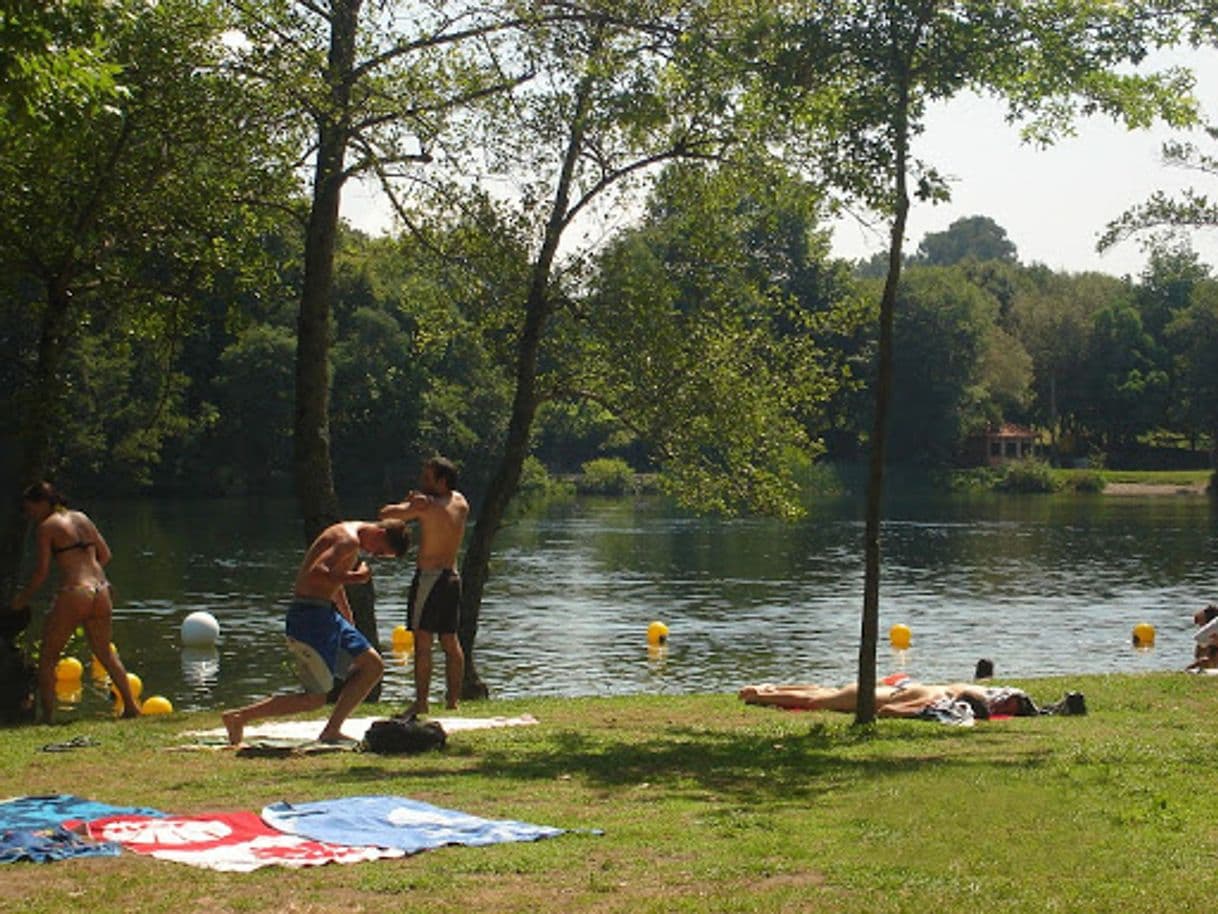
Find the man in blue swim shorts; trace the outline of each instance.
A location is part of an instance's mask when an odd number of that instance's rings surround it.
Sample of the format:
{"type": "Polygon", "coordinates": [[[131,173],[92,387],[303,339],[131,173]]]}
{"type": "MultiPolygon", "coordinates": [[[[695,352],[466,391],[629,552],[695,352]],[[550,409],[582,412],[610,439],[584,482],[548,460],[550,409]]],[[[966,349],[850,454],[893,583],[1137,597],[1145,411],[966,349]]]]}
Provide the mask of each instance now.
{"type": "Polygon", "coordinates": [[[241,744],[245,725],[254,720],[315,710],[323,706],[336,677],[346,679],[331,714],[318,740],[332,743],[346,739],[341,732],[342,723],[382,677],[384,665],[379,653],[354,626],[344,585],[365,583],[371,579],[371,569],[360,557],[361,551],[375,556],[402,556],[409,546],[409,537],[403,521],[388,520],[375,523],[352,521],[340,522],[325,529],[310,546],[297,574],[293,599],[289,606],[285,624],[288,649],[294,660],[304,691],[268,697],[246,707],[225,712],[223,718],[230,744],[241,744]]]}

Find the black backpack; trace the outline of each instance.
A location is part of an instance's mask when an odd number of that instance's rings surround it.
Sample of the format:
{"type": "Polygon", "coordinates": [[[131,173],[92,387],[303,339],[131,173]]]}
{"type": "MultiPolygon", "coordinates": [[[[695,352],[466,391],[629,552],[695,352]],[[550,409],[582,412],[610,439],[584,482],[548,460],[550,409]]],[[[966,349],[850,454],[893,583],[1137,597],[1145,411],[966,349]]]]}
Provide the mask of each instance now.
{"type": "Polygon", "coordinates": [[[420,722],[415,717],[377,720],[371,724],[364,738],[364,748],[368,751],[381,754],[412,754],[445,747],[446,733],[440,724],[435,721],[420,722]]]}

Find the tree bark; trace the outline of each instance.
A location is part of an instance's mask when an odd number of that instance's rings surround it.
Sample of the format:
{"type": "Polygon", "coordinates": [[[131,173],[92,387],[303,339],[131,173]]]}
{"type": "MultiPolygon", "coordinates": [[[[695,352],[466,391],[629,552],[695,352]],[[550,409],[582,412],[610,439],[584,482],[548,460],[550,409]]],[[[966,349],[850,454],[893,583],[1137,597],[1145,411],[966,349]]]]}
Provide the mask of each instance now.
{"type": "MultiPolygon", "coordinates": [[[[70,326],[71,291],[61,281],[48,283],[46,308],[40,331],[37,360],[32,383],[22,398],[24,405],[18,412],[19,429],[9,438],[14,452],[4,462],[4,492],[11,501],[21,489],[50,475],[52,460],[52,430],[61,419],[64,407],[64,391],[62,367],[70,326]]],[[[0,605],[7,606],[16,590],[23,556],[27,526],[24,518],[17,510],[6,510],[0,527],[0,605]]]]}
{"type": "Polygon", "coordinates": [[[908,122],[909,88],[906,66],[901,72],[900,96],[894,124],[895,180],[894,219],[891,227],[888,271],[881,299],[877,376],[866,501],[864,597],[858,667],[858,695],[855,724],[869,724],[876,718],[876,658],[878,639],[879,588],[881,559],[880,532],[887,439],[888,416],[893,384],[893,324],[909,202],[906,173],[909,135],[908,122]]]}
{"type": "MultiPolygon", "coordinates": [[[[311,205],[305,236],[304,271],[297,326],[297,347],[295,373],[294,472],[296,495],[306,544],[311,542],[323,529],[342,518],[334,483],[330,444],[330,406],[332,322],[331,302],[341,196],[346,177],[345,160],[350,133],[348,116],[356,59],[356,41],[361,0],[341,0],[332,4],[330,43],[326,76],[330,87],[329,107],[318,115],[318,143],[311,205]]],[[[375,645],[379,644],[372,584],[347,588],[356,627],[375,645]]],[[[380,684],[369,694],[369,700],[379,700],[380,684]]]]}
{"type": "Polygon", "coordinates": [[[488,698],[489,690],[477,672],[474,650],[484,589],[488,575],[492,543],[501,525],[511,499],[516,492],[524,460],[528,455],[530,433],[537,406],[535,394],[537,362],[546,307],[544,302],[534,302],[531,293],[525,331],[520,340],[515,397],[503,455],[484,496],[462,565],[462,592],[459,637],[465,657],[462,698],[469,700],[488,698]]]}
{"type": "Polygon", "coordinates": [[[462,593],[459,638],[466,658],[462,697],[468,699],[488,698],[489,691],[477,672],[474,654],[482,597],[488,576],[492,544],[518,486],[523,464],[529,452],[529,439],[538,404],[536,385],[540,350],[546,323],[554,308],[548,291],[558,246],[567,223],[575,167],[582,149],[591,94],[591,79],[585,78],[577,89],[576,108],[542,245],[532,268],[524,322],[519,342],[513,407],[503,454],[482,502],[462,567],[462,593]]]}

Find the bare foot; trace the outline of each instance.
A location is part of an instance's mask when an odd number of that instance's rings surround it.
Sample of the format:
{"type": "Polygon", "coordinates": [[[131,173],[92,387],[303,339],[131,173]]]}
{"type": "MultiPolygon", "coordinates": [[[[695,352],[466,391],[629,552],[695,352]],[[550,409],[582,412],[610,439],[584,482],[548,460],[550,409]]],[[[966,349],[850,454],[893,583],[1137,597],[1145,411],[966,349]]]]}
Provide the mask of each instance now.
{"type": "Polygon", "coordinates": [[[457,710],[459,705],[458,700],[454,699],[448,699],[446,702],[446,710],[457,710]]]}
{"type": "Polygon", "coordinates": [[[230,745],[236,746],[242,743],[244,724],[238,711],[230,711],[222,714],[222,720],[226,729],[230,745]]]}
{"type": "Polygon", "coordinates": [[[358,740],[348,736],[337,730],[333,731],[325,730],[320,735],[317,741],[321,743],[336,744],[358,742],[358,740]]]}
{"type": "Polygon", "coordinates": [[[124,719],[130,719],[140,717],[142,712],[138,705],[134,704],[130,706],[125,706],[124,710],[121,716],[124,719]]]}

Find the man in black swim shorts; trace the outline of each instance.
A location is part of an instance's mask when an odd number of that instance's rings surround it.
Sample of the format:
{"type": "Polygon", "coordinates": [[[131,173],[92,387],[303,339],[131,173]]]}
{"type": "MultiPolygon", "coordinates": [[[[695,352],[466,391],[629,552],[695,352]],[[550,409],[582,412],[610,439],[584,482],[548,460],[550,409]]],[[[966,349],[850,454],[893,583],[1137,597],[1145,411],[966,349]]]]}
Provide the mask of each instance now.
{"type": "Polygon", "coordinates": [[[405,714],[423,714],[428,712],[432,661],[433,637],[438,637],[446,659],[446,708],[457,708],[464,672],[464,655],[458,638],[461,592],[461,582],[456,564],[470,506],[457,489],[457,470],[446,458],[434,457],[424,462],[420,478],[420,489],[409,493],[403,503],[386,505],[379,512],[381,518],[417,522],[419,526],[419,548],[416,571],[410,588],[408,624],[414,635],[414,646],[416,698],[405,714]]]}

